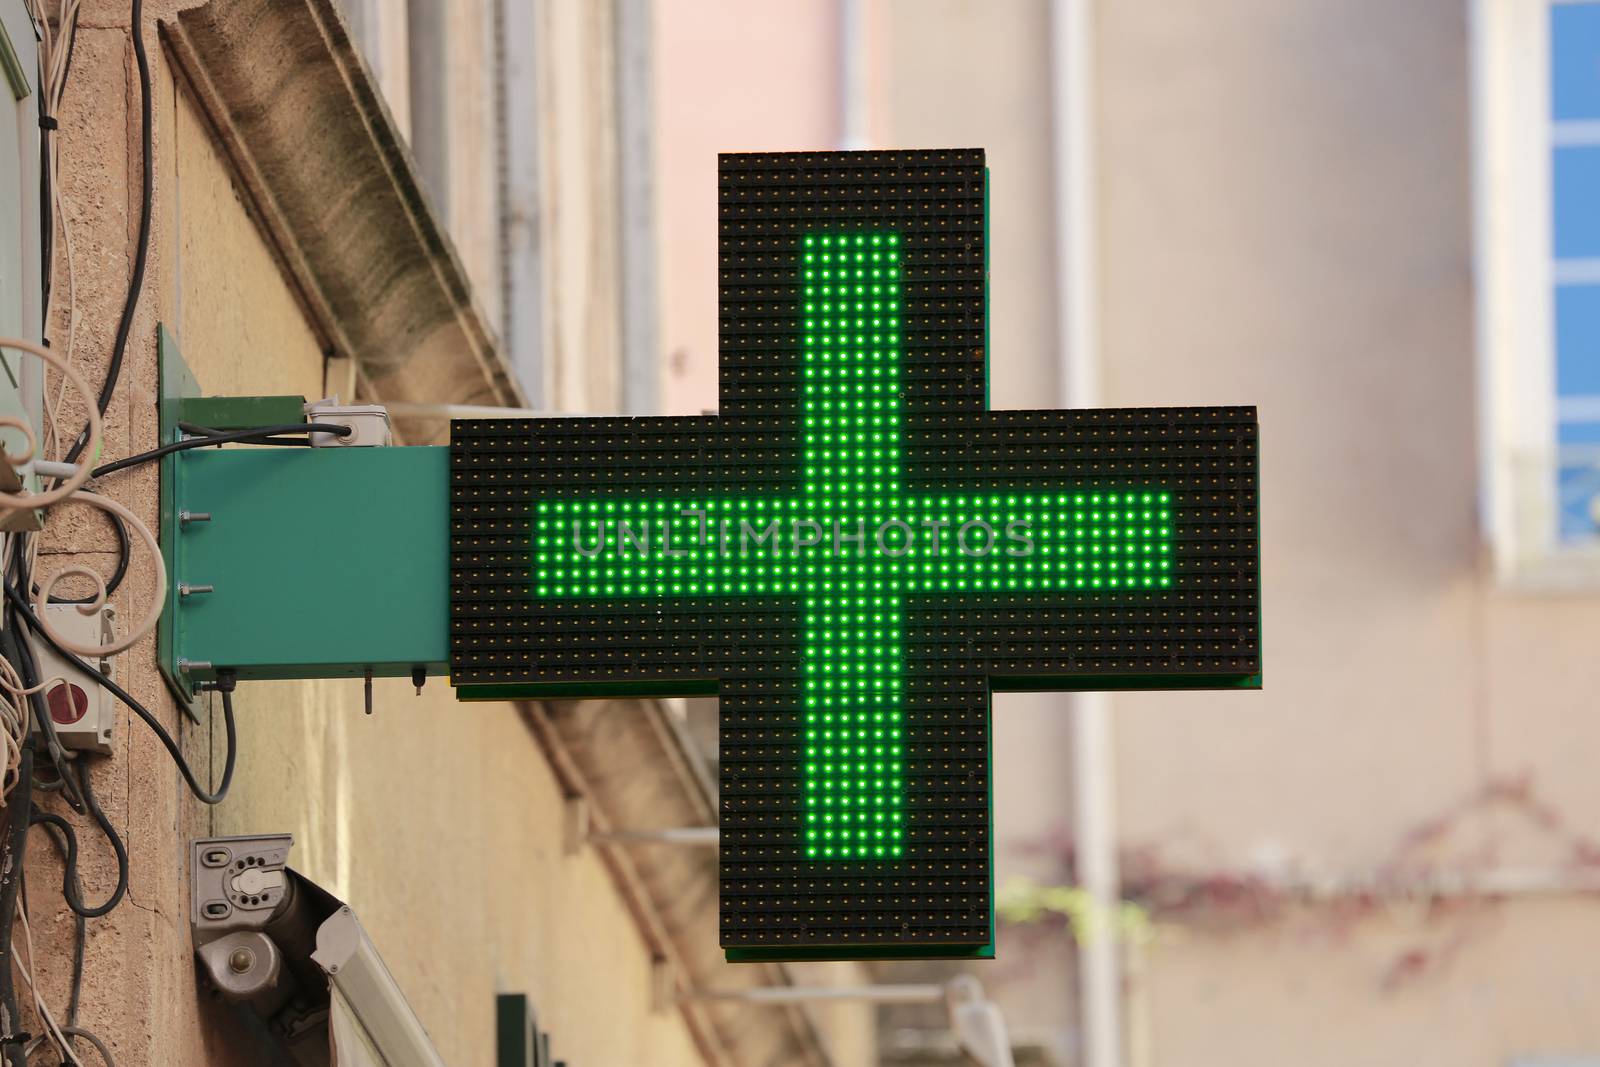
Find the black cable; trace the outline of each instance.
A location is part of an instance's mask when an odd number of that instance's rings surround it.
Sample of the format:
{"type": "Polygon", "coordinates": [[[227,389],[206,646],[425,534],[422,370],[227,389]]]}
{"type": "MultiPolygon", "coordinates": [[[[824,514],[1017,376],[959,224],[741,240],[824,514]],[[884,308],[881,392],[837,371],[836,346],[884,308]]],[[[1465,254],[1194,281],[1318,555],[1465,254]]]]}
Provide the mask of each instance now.
{"type": "MultiPolygon", "coordinates": [[[[53,209],[53,193],[54,177],[50,161],[50,140],[53,130],[46,120],[53,124],[54,116],[47,115],[47,94],[45,72],[41,64],[38,79],[40,90],[37,94],[37,107],[40,129],[40,179],[39,183],[42,293],[42,305],[48,308],[53,284],[53,265],[55,238],[55,219],[53,209]]],[[[46,321],[43,328],[47,333],[50,325],[46,321]]]]}
{"type": "MultiPolygon", "coordinates": [[[[176,424],[182,432],[194,436],[218,437],[226,433],[234,432],[187,422],[181,421],[176,424]]],[[[286,437],[282,439],[264,436],[259,442],[253,439],[246,443],[275,444],[301,446],[310,444],[309,436],[303,437],[286,437]]],[[[238,432],[249,432],[275,435],[282,431],[270,426],[239,428],[238,432]]],[[[291,424],[294,428],[294,433],[305,434],[307,426],[314,425],[310,423],[291,424]]],[[[329,429],[337,424],[315,424],[329,429]]],[[[341,437],[348,435],[340,433],[341,437]]]]}
{"type": "MultiPolygon", "coordinates": [[[[47,112],[49,93],[47,71],[41,66],[38,71],[38,115],[40,131],[40,158],[41,292],[44,306],[49,306],[53,283],[53,264],[55,252],[55,224],[53,192],[57,179],[50,149],[51,138],[57,133],[59,115],[47,112]]],[[[76,48],[76,28],[79,21],[79,11],[75,10],[70,24],[58,22],[57,37],[67,39],[68,43],[61,88],[63,96],[68,85],[76,48]]]]}
{"type": "Polygon", "coordinates": [[[40,793],[54,793],[61,792],[64,788],[64,782],[59,778],[47,780],[41,780],[36,776],[33,786],[34,791],[40,793]]]}
{"type": "Polygon", "coordinates": [[[75,925],[72,968],[68,1006],[68,1026],[76,1026],[79,1020],[85,967],[87,921],[83,916],[74,914],[75,925]]]}
{"type": "Polygon", "coordinates": [[[75,925],[72,968],[68,1006],[68,1026],[77,1026],[81,1005],[85,967],[87,921],[83,916],[74,914],[75,925]]]}
{"type": "Polygon", "coordinates": [[[246,443],[253,445],[307,448],[313,446],[310,438],[279,437],[275,436],[249,439],[246,443]]]}
{"type": "MultiPolygon", "coordinates": [[[[128,531],[122,519],[113,513],[99,509],[95,510],[101,510],[111,524],[118,541],[118,562],[112,573],[105,581],[106,595],[109,596],[118,589],[126,577],[130,565],[131,551],[131,543],[128,531]]],[[[84,604],[92,601],[94,597],[70,598],[53,595],[49,599],[49,603],[72,604],[84,604]]],[[[79,488],[78,492],[89,493],[93,490],[79,488]]]]}
{"type": "Polygon", "coordinates": [[[34,632],[68,662],[96,679],[147,725],[170,755],[194,796],[203,803],[213,805],[220,803],[225,797],[230,787],[237,756],[237,736],[231,694],[234,681],[231,676],[218,680],[217,687],[223,694],[223,710],[227,741],[224,772],[216,791],[208,791],[202,786],[171,735],[154,715],[113,680],[55,642],[51,635],[44,631],[37,617],[15,586],[7,581],[4,587],[6,597],[20,616],[34,632]]]}
{"type": "Polygon", "coordinates": [[[114,909],[121,901],[126,893],[128,881],[128,861],[125,847],[108,822],[101,822],[103,815],[96,817],[113,848],[117,857],[118,881],[113,893],[101,904],[92,907],[85,905],[81,897],[77,861],[78,844],[75,832],[70,824],[61,816],[50,812],[35,812],[32,816],[32,825],[50,825],[64,835],[66,842],[62,891],[69,908],[77,915],[85,919],[102,917],[114,909]]]}
{"type": "MultiPolygon", "coordinates": [[[[41,68],[39,75],[40,91],[37,95],[40,131],[40,180],[42,295],[44,305],[49,306],[53,283],[53,270],[55,250],[55,225],[53,193],[57,178],[52,161],[50,139],[56,133],[58,116],[47,112],[48,88],[46,84],[46,72],[41,68]]],[[[105,585],[107,595],[114,593],[125,579],[130,563],[131,545],[128,533],[120,518],[107,512],[118,542],[118,562],[105,585]]],[[[75,54],[78,11],[74,10],[71,24],[59,23],[58,36],[68,41],[62,88],[64,94],[75,54]]],[[[51,595],[50,603],[81,604],[91,602],[89,596],[81,599],[51,595]]]]}
{"type": "MultiPolygon", "coordinates": [[[[144,281],[149,251],[153,195],[153,115],[151,75],[143,34],[142,0],[131,0],[131,38],[136,61],[140,91],[141,137],[141,210],[133,267],[106,374],[96,403],[101,414],[107,411],[120,377],[128,340],[144,281]]],[[[75,464],[81,457],[88,443],[87,424],[64,460],[75,464]]]]}
{"type": "MultiPolygon", "coordinates": [[[[47,71],[40,65],[37,78],[39,90],[36,95],[40,135],[40,165],[41,293],[44,305],[48,307],[53,286],[53,265],[55,250],[55,224],[53,194],[56,178],[50,151],[50,140],[57,130],[59,115],[47,112],[49,92],[47,71]]],[[[69,80],[76,47],[76,29],[80,14],[75,10],[70,24],[58,22],[57,37],[69,40],[62,82],[63,96],[69,80]]]]}
{"type": "Polygon", "coordinates": [[[86,1040],[96,1048],[106,1067],[117,1067],[117,1062],[101,1038],[93,1032],[76,1024],[59,1027],[62,1034],[68,1037],[78,1037],[86,1040]]]}
{"type": "MultiPolygon", "coordinates": [[[[92,918],[111,910],[127,891],[128,883],[128,856],[125,846],[94,795],[91,778],[83,761],[75,763],[79,791],[83,798],[90,816],[98,825],[117,856],[119,876],[118,886],[103,910],[89,909],[83,914],[83,918],[92,918]]],[[[79,898],[81,904],[81,892],[79,898]]]]}
{"type": "MultiPolygon", "coordinates": [[[[272,426],[241,428],[236,432],[248,432],[264,435],[259,438],[252,437],[243,443],[306,447],[312,444],[307,427],[321,427],[325,432],[340,429],[350,430],[350,427],[329,423],[296,423],[292,431],[281,430],[272,426]],[[276,436],[281,433],[286,434],[292,433],[299,436],[276,436]]],[[[177,425],[182,432],[195,436],[218,437],[233,432],[181,421],[177,425]]],[[[346,437],[348,433],[339,433],[339,437],[346,437]]]]}
{"type": "Polygon", "coordinates": [[[234,435],[263,436],[285,434],[308,434],[313,431],[331,432],[345,438],[351,431],[351,427],[342,424],[318,423],[313,421],[238,428],[227,430],[184,421],[177,423],[179,429],[190,435],[217,439],[218,444],[231,441],[234,435]]]}
{"type": "Polygon", "coordinates": [[[197,448],[218,446],[225,443],[247,443],[267,438],[294,433],[328,432],[344,438],[353,432],[350,426],[322,423],[301,423],[270,427],[253,428],[206,436],[190,437],[102,465],[92,470],[92,477],[98,478],[114,472],[157,460],[173,453],[197,448]]]}
{"type": "Polygon", "coordinates": [[[216,689],[221,695],[226,736],[226,745],[224,766],[222,778],[211,800],[201,797],[206,803],[214,805],[221,802],[225,797],[230,787],[235,768],[237,755],[237,739],[235,715],[232,698],[235,681],[231,672],[227,672],[216,684],[216,689]]]}
{"type": "MultiPolygon", "coordinates": [[[[23,746],[18,767],[18,779],[6,806],[7,817],[3,859],[0,859],[0,885],[0,1009],[14,1028],[20,1017],[11,962],[13,947],[12,931],[26,850],[26,836],[31,817],[31,789],[34,752],[32,746],[23,746]]],[[[4,1055],[7,1067],[27,1067],[25,1045],[29,1036],[15,1029],[0,1035],[0,1054],[4,1055]]]]}
{"type": "Polygon", "coordinates": [[[90,777],[80,764],[77,776],[79,789],[90,814],[113,849],[117,861],[118,879],[116,887],[106,901],[92,908],[84,904],[77,862],[78,845],[75,830],[64,818],[53,813],[35,812],[32,818],[33,825],[49,825],[60,832],[65,842],[63,878],[63,896],[74,914],[84,919],[103,917],[114,909],[127,893],[129,873],[128,855],[124,844],[94,797],[90,777]]]}
{"type": "MultiPolygon", "coordinates": [[[[53,285],[53,265],[55,249],[55,222],[53,212],[53,190],[56,180],[50,153],[50,139],[56,132],[56,120],[59,116],[47,114],[45,76],[41,69],[39,80],[42,89],[37,95],[41,131],[40,168],[42,291],[43,304],[48,307],[53,285]]],[[[106,584],[107,596],[116,591],[125,579],[130,563],[131,545],[128,533],[120,518],[107,512],[118,541],[118,564],[106,584]]],[[[75,8],[70,25],[61,23],[57,35],[68,40],[62,88],[64,94],[76,49],[76,28],[79,18],[79,10],[75,8]]],[[[52,595],[50,603],[87,604],[92,598],[74,599],[52,595]]]]}

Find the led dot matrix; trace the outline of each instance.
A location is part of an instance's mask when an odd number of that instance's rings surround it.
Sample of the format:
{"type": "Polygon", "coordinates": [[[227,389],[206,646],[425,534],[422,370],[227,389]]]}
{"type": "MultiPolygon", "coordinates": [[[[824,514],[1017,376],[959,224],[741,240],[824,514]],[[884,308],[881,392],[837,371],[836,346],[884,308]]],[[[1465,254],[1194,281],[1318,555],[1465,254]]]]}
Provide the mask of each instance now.
{"type": "MultiPolygon", "coordinates": [[[[804,767],[806,856],[827,859],[900,859],[904,850],[902,669],[904,658],[900,596],[882,571],[835,556],[831,586],[823,596],[808,596],[805,604],[804,767]]],[[[845,527],[854,519],[861,533],[877,501],[900,495],[900,234],[894,231],[805,233],[801,251],[804,507],[845,527]]],[[[832,553],[845,547],[828,542],[832,553]]]]}
{"type": "Polygon", "coordinates": [[[720,165],[721,414],[695,418],[453,423],[452,680],[466,696],[711,692],[721,694],[722,941],[732,959],[989,954],[988,697],[990,689],[1259,685],[1255,413],[1249,408],[988,412],[985,393],[984,183],[981,153],[963,151],[724,156],[720,165]]]}

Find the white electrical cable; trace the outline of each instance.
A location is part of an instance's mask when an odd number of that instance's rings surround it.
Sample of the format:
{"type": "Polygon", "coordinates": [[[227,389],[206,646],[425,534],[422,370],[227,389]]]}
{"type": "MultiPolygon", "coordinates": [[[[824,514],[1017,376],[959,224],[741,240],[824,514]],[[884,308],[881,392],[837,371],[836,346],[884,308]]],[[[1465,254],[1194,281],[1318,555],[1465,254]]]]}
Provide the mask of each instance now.
{"type": "Polygon", "coordinates": [[[17,716],[17,709],[8,702],[0,705],[5,709],[0,712],[0,718],[4,718],[4,729],[0,733],[0,738],[4,738],[6,763],[3,786],[0,795],[8,799],[18,782],[21,757],[20,741],[23,731],[17,716]]]}
{"type": "MultiPolygon", "coordinates": [[[[81,0],[61,0],[54,27],[40,0],[25,0],[39,34],[37,50],[40,70],[41,119],[56,125],[65,92],[81,0]]],[[[47,137],[48,153],[43,165],[50,178],[49,191],[52,225],[59,224],[66,274],[67,305],[66,342],[61,358],[68,367],[73,362],[79,314],[76,299],[75,251],[67,199],[60,176],[60,136],[47,137]]],[[[41,458],[61,454],[60,419],[69,381],[64,373],[52,400],[43,405],[44,427],[44,447],[41,458]]],[[[47,285],[42,320],[46,338],[50,336],[56,289],[47,285]]],[[[29,572],[35,571],[43,540],[36,537],[28,539],[27,560],[29,572]]],[[[35,471],[45,489],[55,488],[51,483],[70,476],[70,470],[52,472],[41,469],[35,471]]],[[[47,279],[54,277],[56,244],[51,243],[49,261],[44,264],[47,279]]]]}
{"type": "MultiPolygon", "coordinates": [[[[57,122],[65,91],[81,0],[62,0],[54,26],[40,0],[25,0],[38,31],[38,55],[40,70],[41,118],[57,122]]],[[[49,150],[45,165],[51,177],[49,194],[52,219],[60,226],[67,278],[67,338],[63,358],[69,365],[74,357],[77,320],[75,260],[70,219],[67,212],[67,200],[60,181],[60,137],[48,139],[49,150]]],[[[44,407],[46,454],[55,454],[60,446],[58,425],[67,385],[63,380],[53,401],[44,407]]],[[[48,336],[54,305],[55,289],[49,287],[42,318],[48,336]]],[[[52,262],[45,264],[45,271],[54,273],[52,244],[52,262]]]]}
{"type": "Polygon", "coordinates": [[[83,1066],[36,986],[29,969],[35,959],[31,930],[26,912],[19,897],[16,903],[17,915],[23,926],[28,957],[28,966],[23,965],[19,954],[12,952],[12,959],[32,995],[36,1010],[65,1061],[78,1067],[83,1066]]]}
{"type": "MultiPolygon", "coordinates": [[[[70,224],[66,214],[65,194],[60,191],[60,182],[55,182],[53,188],[52,199],[56,206],[56,215],[60,218],[67,278],[67,338],[63,353],[63,361],[70,366],[74,355],[77,320],[74,250],[70,224]]],[[[54,400],[45,410],[48,443],[47,455],[60,454],[59,428],[62,408],[67,391],[67,383],[64,377],[58,387],[54,400]]]]}
{"type": "MultiPolygon", "coordinates": [[[[17,700],[46,690],[58,682],[66,683],[67,679],[61,675],[56,675],[31,687],[24,685],[14,666],[7,660],[0,656],[0,690],[17,700]]],[[[21,707],[14,702],[13,707],[21,707]]]]}
{"type": "MultiPolygon", "coordinates": [[[[20,775],[21,745],[26,740],[28,719],[22,700],[12,694],[23,686],[12,663],[0,656],[0,738],[3,738],[5,750],[5,767],[0,790],[0,802],[8,798],[18,783],[20,775]]],[[[0,553],[4,553],[11,547],[9,534],[0,539],[0,553]]],[[[9,580],[10,555],[5,555],[5,580],[9,580]]]]}
{"type": "Polygon", "coordinates": [[[49,478],[58,480],[69,476],[76,471],[76,465],[60,462],[36,459],[22,469],[22,473],[33,473],[43,478],[49,478]]]}
{"type": "Polygon", "coordinates": [[[71,496],[90,476],[92,459],[97,455],[103,432],[102,422],[95,396],[85,379],[59,356],[41,345],[21,338],[0,336],[0,349],[9,348],[34,355],[61,372],[63,376],[85,399],[89,426],[89,438],[85,449],[86,461],[79,465],[76,472],[57,487],[40,493],[14,493],[0,492],[0,509],[23,510],[45,507],[71,496]]]}
{"type": "Polygon", "coordinates": [[[79,492],[71,495],[68,501],[101,508],[127,524],[149,546],[155,569],[152,608],[126,636],[104,645],[83,644],[65,636],[50,625],[45,607],[56,584],[69,576],[86,577],[94,584],[95,592],[89,601],[73,605],[81,613],[87,615],[100,611],[108,601],[104,579],[93,569],[82,566],[68,566],[53,574],[33,591],[32,602],[41,629],[58,645],[81,656],[93,658],[113,655],[127,649],[155,629],[165,605],[168,589],[168,577],[158,541],[147,525],[132,511],[120,503],[104,495],[79,492]]]}

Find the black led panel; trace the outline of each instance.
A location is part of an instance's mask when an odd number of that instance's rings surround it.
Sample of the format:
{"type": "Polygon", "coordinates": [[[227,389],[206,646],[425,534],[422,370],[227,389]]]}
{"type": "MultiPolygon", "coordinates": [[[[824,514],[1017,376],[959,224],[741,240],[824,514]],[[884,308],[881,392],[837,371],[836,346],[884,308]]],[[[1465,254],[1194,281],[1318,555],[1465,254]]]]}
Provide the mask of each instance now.
{"type": "Polygon", "coordinates": [[[986,405],[985,173],[981,151],[729,155],[719,161],[721,415],[704,417],[459,421],[452,426],[452,680],[465,698],[713,692],[721,697],[721,940],[731,959],[991,955],[990,690],[1253,686],[1260,685],[1256,417],[1251,407],[988,412],[986,405]]]}

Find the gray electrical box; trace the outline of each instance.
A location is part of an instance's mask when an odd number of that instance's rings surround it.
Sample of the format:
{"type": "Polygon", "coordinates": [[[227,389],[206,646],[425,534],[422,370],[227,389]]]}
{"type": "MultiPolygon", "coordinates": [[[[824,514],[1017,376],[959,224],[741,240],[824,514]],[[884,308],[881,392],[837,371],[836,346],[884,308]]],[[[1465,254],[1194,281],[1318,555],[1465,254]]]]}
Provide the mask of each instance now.
{"type": "MultiPolygon", "coordinates": [[[[61,656],[46,641],[34,639],[32,646],[39,670],[38,681],[46,684],[43,694],[57,737],[65,749],[111,754],[115,733],[116,711],[114,698],[100,680],[82,671],[61,656]]],[[[87,615],[73,604],[46,604],[45,617],[56,632],[82,645],[107,645],[114,639],[114,609],[110,604],[87,615]]],[[[107,677],[113,677],[113,662],[109,657],[96,659],[81,657],[107,677]]]]}

